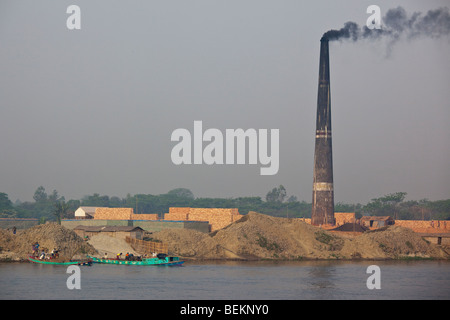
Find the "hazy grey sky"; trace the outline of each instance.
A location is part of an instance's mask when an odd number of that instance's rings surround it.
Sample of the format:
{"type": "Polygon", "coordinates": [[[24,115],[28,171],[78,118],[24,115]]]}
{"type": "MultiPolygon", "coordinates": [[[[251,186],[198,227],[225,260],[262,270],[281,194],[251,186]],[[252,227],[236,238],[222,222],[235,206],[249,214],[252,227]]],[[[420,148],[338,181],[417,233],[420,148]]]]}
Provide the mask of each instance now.
{"type": "MultiPolygon", "coordinates": [[[[448,1],[300,1],[296,0],[184,1],[31,1],[3,0],[0,4],[0,191],[8,194],[11,200],[31,200],[35,189],[42,184],[50,193],[54,188],[68,199],[79,199],[85,195],[96,193],[122,197],[129,193],[161,194],[178,187],[190,188],[197,197],[264,196],[273,187],[283,184],[289,195],[311,202],[320,38],[326,30],[342,27],[348,20],[364,25],[369,15],[365,11],[370,4],[380,5],[382,16],[389,9],[401,6],[410,14],[446,6],[448,1]],[[203,120],[203,128],[232,129],[280,129],[280,168],[277,175],[260,176],[260,165],[173,165],[170,155],[175,143],[169,139],[176,128],[186,128],[192,132],[194,120],[203,120]],[[71,3],[81,7],[81,30],[68,30],[66,9],[71,3]]],[[[386,41],[330,42],[331,84],[335,202],[364,202],[373,198],[399,191],[408,193],[408,199],[428,198],[433,200],[450,198],[450,72],[450,37],[437,39],[402,40],[389,50],[386,41]]]]}

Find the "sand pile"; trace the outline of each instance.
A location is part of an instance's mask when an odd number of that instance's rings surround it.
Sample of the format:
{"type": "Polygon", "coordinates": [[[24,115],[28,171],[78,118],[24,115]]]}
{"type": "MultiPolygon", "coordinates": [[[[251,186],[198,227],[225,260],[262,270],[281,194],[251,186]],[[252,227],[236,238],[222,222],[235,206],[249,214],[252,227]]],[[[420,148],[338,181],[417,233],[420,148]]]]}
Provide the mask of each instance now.
{"type": "Polygon", "coordinates": [[[378,250],[380,255],[384,254],[387,258],[414,257],[427,257],[444,258],[449,256],[444,251],[434,244],[431,244],[413,231],[412,230],[394,225],[384,229],[366,232],[355,239],[356,245],[360,245],[364,249],[364,245],[371,244],[378,250]]]}
{"type": "Polygon", "coordinates": [[[341,236],[337,232],[332,233],[306,223],[297,219],[278,218],[253,212],[249,212],[246,216],[228,226],[209,235],[188,229],[169,229],[153,234],[153,238],[168,243],[170,252],[188,258],[203,259],[285,259],[291,260],[304,259],[351,259],[355,258],[372,259],[393,259],[408,256],[442,258],[448,258],[447,254],[435,245],[429,243],[409,229],[398,227],[390,227],[385,230],[374,232],[368,232],[351,239],[341,236]]]}
{"type": "Polygon", "coordinates": [[[127,253],[131,253],[134,255],[139,255],[125,240],[117,238],[102,234],[92,236],[88,242],[91,245],[99,252],[99,257],[103,257],[106,252],[109,258],[114,258],[118,253],[122,253],[122,259],[127,253]]]}
{"type": "Polygon", "coordinates": [[[168,244],[169,253],[181,256],[185,258],[206,259],[222,259],[227,257],[227,254],[224,248],[212,237],[208,234],[194,230],[186,229],[167,229],[153,234],[152,238],[156,239],[168,244]]]}
{"type": "Polygon", "coordinates": [[[43,249],[50,253],[54,248],[59,249],[60,257],[70,259],[75,256],[85,256],[85,254],[92,254],[96,253],[96,249],[87,243],[74,232],[56,223],[46,223],[48,224],[38,225],[28,229],[20,230],[14,235],[9,231],[0,230],[0,236],[1,258],[15,260],[25,260],[32,251],[32,245],[38,241],[41,251],[43,249]]]}
{"type": "Polygon", "coordinates": [[[355,232],[364,232],[369,230],[368,228],[356,223],[346,223],[329,231],[338,231],[355,232]]]}
{"type": "Polygon", "coordinates": [[[297,219],[291,219],[279,218],[261,214],[254,212],[250,212],[240,220],[217,232],[213,238],[222,246],[233,252],[240,257],[250,259],[300,259],[309,257],[328,258],[329,252],[334,250],[341,245],[342,240],[332,235],[327,233],[327,239],[322,239],[325,232],[297,219]]]}

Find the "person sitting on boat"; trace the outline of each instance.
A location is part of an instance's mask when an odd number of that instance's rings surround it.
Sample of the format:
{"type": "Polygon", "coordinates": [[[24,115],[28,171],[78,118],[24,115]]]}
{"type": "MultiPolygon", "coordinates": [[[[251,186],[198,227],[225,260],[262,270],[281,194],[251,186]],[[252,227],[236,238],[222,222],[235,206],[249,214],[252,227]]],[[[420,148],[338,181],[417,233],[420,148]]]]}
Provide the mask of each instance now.
{"type": "Polygon", "coordinates": [[[51,253],[51,257],[54,258],[60,257],[59,256],[59,250],[58,250],[55,248],[54,248],[51,253]]]}
{"type": "Polygon", "coordinates": [[[33,252],[33,256],[37,256],[39,255],[38,251],[39,253],[39,244],[38,242],[34,242],[36,243],[32,246],[33,252]]]}
{"type": "Polygon", "coordinates": [[[106,259],[104,260],[108,259],[108,255],[109,254],[105,253],[103,259],[106,259]]]}
{"type": "Polygon", "coordinates": [[[40,256],[38,257],[41,259],[45,259],[45,257],[46,255],[44,251],[42,251],[40,256]]]}
{"type": "Polygon", "coordinates": [[[121,258],[122,253],[118,253],[117,256],[117,260],[120,260],[120,256],[121,258]]]}
{"type": "Polygon", "coordinates": [[[130,257],[129,258],[129,253],[127,252],[125,256],[125,260],[128,261],[130,257]]]}

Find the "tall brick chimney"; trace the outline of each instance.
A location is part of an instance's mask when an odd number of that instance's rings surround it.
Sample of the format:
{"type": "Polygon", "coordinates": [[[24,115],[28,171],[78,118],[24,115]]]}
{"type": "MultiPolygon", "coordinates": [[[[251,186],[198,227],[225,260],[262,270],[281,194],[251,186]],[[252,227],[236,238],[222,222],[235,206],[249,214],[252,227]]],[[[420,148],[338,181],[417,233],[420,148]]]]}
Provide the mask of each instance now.
{"type": "Polygon", "coordinates": [[[321,42],[319,72],[318,97],[316,127],[315,150],[314,163],[313,186],[312,211],[311,221],[312,225],[335,224],[334,211],[333,169],[332,164],[331,106],[330,87],[329,52],[328,39],[322,37],[321,42]]]}

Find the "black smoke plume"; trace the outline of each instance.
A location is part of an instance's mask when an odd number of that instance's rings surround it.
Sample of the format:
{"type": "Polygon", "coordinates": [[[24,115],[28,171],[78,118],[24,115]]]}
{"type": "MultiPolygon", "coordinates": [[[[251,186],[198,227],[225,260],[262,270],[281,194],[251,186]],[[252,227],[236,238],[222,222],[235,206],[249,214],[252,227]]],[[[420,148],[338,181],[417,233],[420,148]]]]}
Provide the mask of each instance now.
{"type": "Polygon", "coordinates": [[[402,7],[388,10],[382,20],[381,29],[370,29],[365,25],[362,29],[354,22],[348,22],[344,24],[344,27],[338,30],[330,30],[324,33],[322,40],[326,40],[331,41],[349,39],[347,40],[357,41],[363,39],[377,39],[383,37],[387,37],[394,41],[404,36],[408,39],[424,36],[428,37],[437,38],[450,34],[450,13],[447,7],[434,10],[430,10],[425,14],[415,12],[410,17],[402,7]]]}

